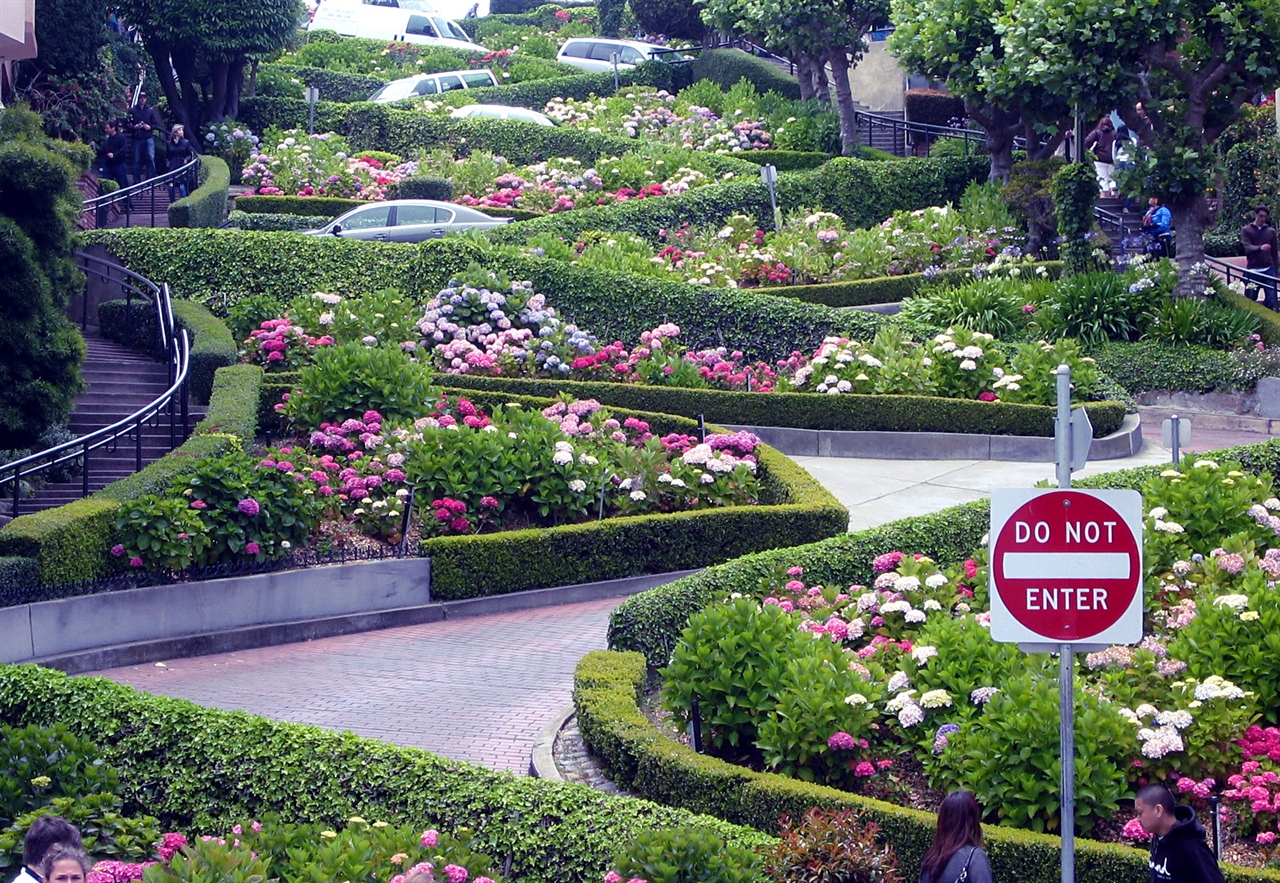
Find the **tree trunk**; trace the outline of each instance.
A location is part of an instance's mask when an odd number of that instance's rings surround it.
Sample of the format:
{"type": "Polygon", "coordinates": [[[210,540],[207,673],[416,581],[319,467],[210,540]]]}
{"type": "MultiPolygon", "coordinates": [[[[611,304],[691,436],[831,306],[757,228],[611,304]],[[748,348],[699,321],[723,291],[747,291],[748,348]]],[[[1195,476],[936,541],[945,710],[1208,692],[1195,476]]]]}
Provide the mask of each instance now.
{"type": "Polygon", "coordinates": [[[1187,203],[1173,204],[1169,206],[1173,216],[1176,247],[1176,259],[1179,269],[1179,280],[1174,289],[1174,297],[1204,296],[1207,290],[1209,272],[1204,261],[1204,233],[1207,226],[1209,214],[1207,201],[1201,193],[1187,203]]]}
{"type": "Polygon", "coordinates": [[[814,99],[816,95],[814,71],[814,62],[812,56],[807,53],[800,52],[795,54],[793,61],[796,69],[796,73],[799,83],[801,100],[806,101],[814,99]]]}
{"type": "Polygon", "coordinates": [[[841,47],[828,49],[827,56],[835,83],[836,105],[840,121],[842,155],[847,156],[857,155],[856,110],[852,95],[848,74],[850,67],[847,51],[841,47]]]}
{"type": "MultiPolygon", "coordinates": [[[[244,75],[245,59],[241,57],[231,63],[227,80],[226,117],[234,120],[238,115],[238,105],[244,86],[245,79],[244,75]]],[[[257,62],[254,62],[255,72],[257,62]]]]}
{"type": "Polygon", "coordinates": [[[1002,125],[986,129],[985,142],[990,161],[988,181],[993,183],[1008,184],[1013,162],[1013,130],[1002,125]]]}
{"type": "Polygon", "coordinates": [[[226,107],[228,87],[229,63],[225,61],[209,62],[209,73],[212,85],[212,96],[206,108],[207,121],[218,123],[226,119],[226,107]]]}

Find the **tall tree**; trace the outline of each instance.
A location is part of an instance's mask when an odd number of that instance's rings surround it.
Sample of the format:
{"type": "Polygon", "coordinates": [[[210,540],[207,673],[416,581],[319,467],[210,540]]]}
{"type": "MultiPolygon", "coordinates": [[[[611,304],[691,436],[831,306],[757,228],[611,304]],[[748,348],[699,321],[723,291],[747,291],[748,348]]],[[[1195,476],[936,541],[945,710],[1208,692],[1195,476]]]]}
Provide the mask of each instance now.
{"type": "Polygon", "coordinates": [[[268,53],[288,45],[294,35],[301,13],[301,0],[115,0],[122,17],[137,27],[153,62],[172,115],[192,132],[208,121],[218,122],[236,115],[244,77],[244,68],[251,55],[268,53]]]}
{"type": "Polygon", "coordinates": [[[909,70],[946,82],[950,90],[964,99],[967,114],[984,128],[990,161],[989,180],[1007,182],[1013,161],[1014,139],[1024,137],[1030,159],[1048,159],[1059,145],[1072,115],[1065,99],[1047,91],[1036,81],[1010,66],[1000,32],[1000,20],[1014,0],[893,0],[891,18],[896,29],[890,38],[890,48],[909,70]]]}
{"type": "Polygon", "coordinates": [[[825,78],[825,66],[829,65],[834,83],[834,101],[841,121],[841,142],[844,155],[854,155],[857,149],[856,112],[848,76],[849,70],[862,58],[866,36],[870,30],[888,22],[888,0],[699,0],[703,5],[703,20],[721,30],[757,37],[771,50],[794,58],[808,56],[801,68],[812,71],[814,63],[825,78]]]}
{"type": "Polygon", "coordinates": [[[1183,296],[1203,293],[1207,281],[1203,237],[1209,215],[1205,193],[1212,171],[1211,145],[1237,116],[1239,105],[1280,84],[1280,5],[1273,0],[1083,0],[1068,4],[1058,0],[1017,0],[1002,17],[1000,31],[1010,67],[1047,89],[1096,112],[1115,109],[1151,150],[1144,177],[1146,189],[1163,197],[1174,216],[1178,263],[1182,271],[1176,294],[1183,296]]]}

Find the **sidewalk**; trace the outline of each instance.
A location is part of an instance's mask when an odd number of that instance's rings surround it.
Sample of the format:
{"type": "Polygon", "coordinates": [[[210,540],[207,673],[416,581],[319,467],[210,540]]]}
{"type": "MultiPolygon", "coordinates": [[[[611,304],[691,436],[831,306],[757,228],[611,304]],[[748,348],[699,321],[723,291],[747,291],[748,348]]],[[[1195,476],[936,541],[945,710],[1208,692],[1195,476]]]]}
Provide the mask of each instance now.
{"type": "MultiPolygon", "coordinates": [[[[605,647],[608,617],[620,598],[378,631],[289,645],[109,670],[95,673],[149,692],[188,699],[202,705],[239,710],[419,747],[440,755],[524,774],[528,769],[533,744],[541,728],[571,701],[572,671],[582,654],[605,647]]],[[[984,461],[901,461],[803,457],[798,461],[851,509],[851,528],[855,530],[985,497],[996,487],[1027,487],[1054,474],[1053,465],[984,461]]],[[[1160,447],[1160,424],[1144,425],[1145,449],[1136,457],[1090,463],[1078,476],[1170,461],[1170,452],[1160,447]]],[[[1192,451],[1205,451],[1266,440],[1260,432],[1194,431],[1192,451]]]]}

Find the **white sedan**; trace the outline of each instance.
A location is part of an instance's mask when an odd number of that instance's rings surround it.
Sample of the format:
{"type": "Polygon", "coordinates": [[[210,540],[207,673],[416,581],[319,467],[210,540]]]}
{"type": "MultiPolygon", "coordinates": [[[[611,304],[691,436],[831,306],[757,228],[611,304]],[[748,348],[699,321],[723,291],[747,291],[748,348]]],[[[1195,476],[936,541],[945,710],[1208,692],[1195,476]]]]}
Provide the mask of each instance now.
{"type": "Polygon", "coordinates": [[[492,217],[475,209],[447,202],[431,200],[389,200],[358,207],[336,218],[326,226],[303,232],[309,235],[333,235],[345,238],[394,242],[416,242],[443,237],[447,232],[494,228],[510,222],[510,218],[492,217]]]}

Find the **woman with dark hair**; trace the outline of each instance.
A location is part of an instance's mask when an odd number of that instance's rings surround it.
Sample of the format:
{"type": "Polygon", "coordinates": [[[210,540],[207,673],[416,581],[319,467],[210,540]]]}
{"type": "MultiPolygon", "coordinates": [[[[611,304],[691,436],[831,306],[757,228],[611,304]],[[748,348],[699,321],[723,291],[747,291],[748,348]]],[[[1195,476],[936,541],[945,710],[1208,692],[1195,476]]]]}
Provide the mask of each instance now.
{"type": "Polygon", "coordinates": [[[939,808],[934,841],[923,857],[920,883],[993,883],[989,859],[983,848],[983,837],[981,827],[981,812],[972,792],[962,790],[953,792],[944,799],[939,808]]]}

